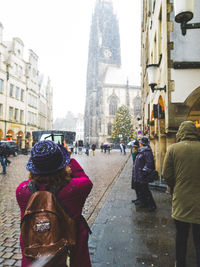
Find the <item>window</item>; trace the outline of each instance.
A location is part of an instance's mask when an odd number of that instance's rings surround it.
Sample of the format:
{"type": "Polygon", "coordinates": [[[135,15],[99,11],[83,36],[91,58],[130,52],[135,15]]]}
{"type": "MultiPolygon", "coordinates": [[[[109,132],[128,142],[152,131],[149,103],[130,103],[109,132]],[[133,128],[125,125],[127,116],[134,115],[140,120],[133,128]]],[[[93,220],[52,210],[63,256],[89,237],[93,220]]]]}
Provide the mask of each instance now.
{"type": "Polygon", "coordinates": [[[109,115],[115,115],[115,114],[117,110],[117,97],[113,96],[110,101],[109,108],[109,115]]]}
{"type": "Polygon", "coordinates": [[[24,111],[22,110],[20,110],[20,122],[23,122],[24,120],[24,111]]]}
{"type": "Polygon", "coordinates": [[[0,118],[4,117],[3,116],[3,104],[0,103],[0,118]]]}
{"type": "Polygon", "coordinates": [[[108,123],[108,135],[111,135],[112,133],[112,124],[110,123],[108,123]]]}
{"type": "Polygon", "coordinates": [[[14,67],[14,74],[17,75],[18,73],[18,66],[15,62],[14,67]]]}
{"type": "Polygon", "coordinates": [[[13,97],[13,93],[14,89],[13,91],[14,86],[11,84],[10,85],[10,97],[13,97]]]}
{"type": "Polygon", "coordinates": [[[13,107],[9,107],[9,120],[12,120],[13,118],[13,107]]]}
{"type": "Polygon", "coordinates": [[[25,90],[21,89],[21,95],[20,100],[23,101],[24,101],[24,91],[25,90]]]}
{"type": "Polygon", "coordinates": [[[31,94],[29,94],[28,97],[28,105],[32,107],[37,108],[37,97],[36,97],[31,94]]]}
{"type": "Polygon", "coordinates": [[[37,121],[36,122],[37,116],[38,115],[32,112],[28,112],[28,124],[35,125],[36,125],[37,121]]]}
{"type": "Polygon", "coordinates": [[[19,99],[19,87],[16,87],[15,94],[15,98],[18,99],[19,99]]]}
{"type": "Polygon", "coordinates": [[[0,79],[0,93],[3,93],[3,81],[4,80],[0,79]]]}
{"type": "Polygon", "coordinates": [[[16,108],[15,107],[14,120],[17,121],[18,121],[18,114],[19,110],[16,108]]]}
{"type": "Polygon", "coordinates": [[[20,67],[19,65],[19,77],[23,76],[22,75],[22,71],[23,73],[22,69],[21,65],[20,67]]]}

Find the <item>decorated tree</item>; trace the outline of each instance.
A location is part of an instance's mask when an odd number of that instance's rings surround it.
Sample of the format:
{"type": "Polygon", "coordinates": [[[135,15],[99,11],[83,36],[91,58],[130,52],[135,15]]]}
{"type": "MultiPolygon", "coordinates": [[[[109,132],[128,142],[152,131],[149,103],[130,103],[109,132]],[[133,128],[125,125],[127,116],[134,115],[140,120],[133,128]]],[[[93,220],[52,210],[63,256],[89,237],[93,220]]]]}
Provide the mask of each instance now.
{"type": "Polygon", "coordinates": [[[114,122],[113,126],[112,135],[112,139],[114,143],[119,143],[120,140],[124,140],[122,141],[126,143],[130,140],[135,137],[133,126],[131,122],[131,116],[129,111],[127,107],[125,106],[121,106],[116,113],[114,122]]]}

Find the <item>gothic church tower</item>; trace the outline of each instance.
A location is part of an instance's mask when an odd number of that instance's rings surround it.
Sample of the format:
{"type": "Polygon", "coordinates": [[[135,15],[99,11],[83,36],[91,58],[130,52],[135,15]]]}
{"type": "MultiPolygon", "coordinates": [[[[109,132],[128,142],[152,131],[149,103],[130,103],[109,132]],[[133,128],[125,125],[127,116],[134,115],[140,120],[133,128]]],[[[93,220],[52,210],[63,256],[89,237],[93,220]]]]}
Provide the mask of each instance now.
{"type": "Polygon", "coordinates": [[[113,11],[113,6],[111,1],[107,0],[97,0],[93,15],[91,24],[89,45],[88,60],[87,74],[86,95],[85,118],[84,117],[85,127],[85,142],[94,143],[98,144],[99,140],[99,133],[101,132],[102,122],[104,117],[103,92],[103,83],[106,72],[109,66],[121,67],[120,41],[118,21],[116,16],[113,11]]]}

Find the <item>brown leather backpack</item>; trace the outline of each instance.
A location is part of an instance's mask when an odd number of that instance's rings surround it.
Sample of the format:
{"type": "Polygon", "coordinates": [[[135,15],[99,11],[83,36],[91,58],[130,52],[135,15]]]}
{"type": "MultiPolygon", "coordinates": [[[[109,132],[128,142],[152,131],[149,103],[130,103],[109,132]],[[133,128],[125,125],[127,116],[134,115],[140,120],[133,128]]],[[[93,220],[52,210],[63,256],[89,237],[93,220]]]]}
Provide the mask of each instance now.
{"type": "Polygon", "coordinates": [[[24,216],[21,222],[21,234],[24,246],[24,255],[31,260],[36,261],[36,260],[45,259],[46,264],[42,265],[48,267],[58,266],[62,267],[67,266],[66,260],[68,255],[70,255],[70,249],[75,245],[76,241],[76,225],[75,221],[69,214],[56,197],[54,193],[47,191],[34,191],[29,200],[25,211],[24,216]]]}

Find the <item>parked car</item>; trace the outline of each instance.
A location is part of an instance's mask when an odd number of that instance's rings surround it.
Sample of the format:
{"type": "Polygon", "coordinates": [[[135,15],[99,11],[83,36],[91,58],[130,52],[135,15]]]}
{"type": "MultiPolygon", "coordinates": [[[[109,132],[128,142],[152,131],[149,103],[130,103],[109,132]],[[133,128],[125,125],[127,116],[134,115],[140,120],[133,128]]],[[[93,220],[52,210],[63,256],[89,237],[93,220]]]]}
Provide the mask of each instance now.
{"type": "Polygon", "coordinates": [[[5,143],[9,149],[9,154],[15,156],[19,155],[18,154],[18,147],[16,143],[17,142],[11,141],[1,141],[0,144],[2,147],[5,143]]]}

